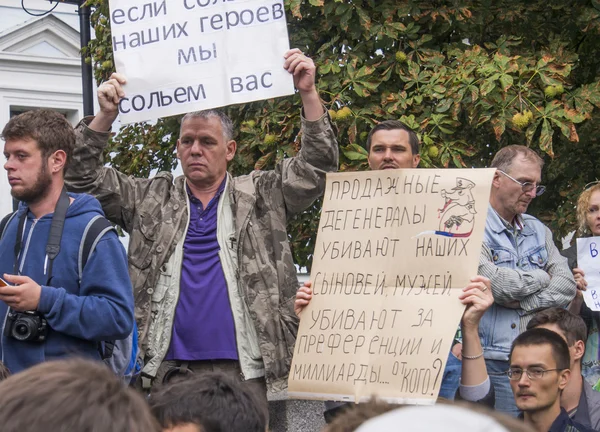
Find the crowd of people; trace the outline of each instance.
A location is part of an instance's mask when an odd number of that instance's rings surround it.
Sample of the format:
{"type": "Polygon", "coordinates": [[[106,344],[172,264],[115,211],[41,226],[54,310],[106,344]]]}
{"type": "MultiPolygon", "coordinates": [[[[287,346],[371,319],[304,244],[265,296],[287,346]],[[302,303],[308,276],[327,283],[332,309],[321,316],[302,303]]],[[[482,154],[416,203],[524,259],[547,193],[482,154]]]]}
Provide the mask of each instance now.
{"type": "MultiPolygon", "coordinates": [[[[3,129],[5,165],[13,197],[21,202],[17,211],[3,219],[0,229],[0,314],[5,318],[1,338],[0,422],[3,431],[249,431],[268,431],[267,393],[285,390],[300,317],[312,298],[311,282],[299,287],[286,230],[287,219],[309,207],[324,191],[326,174],[338,170],[337,133],[315,87],[315,64],[297,48],[286,52],[283,66],[292,76],[302,102],[301,148],[297,155],[278,162],[275,169],[234,177],[226,170],[236,151],[233,122],[217,109],[190,113],[183,117],[176,150],[184,174],[178,178],[164,171],[150,179],[130,177],[105,164],[103,157],[127,79],[116,73],[98,88],[99,113],[83,120],[74,129],[61,114],[47,110],[29,111],[11,119],[3,129]],[[127,252],[119,241],[113,223],[131,235],[127,252]]],[[[589,310],[581,298],[588,285],[573,248],[559,252],[550,231],[541,221],[526,213],[529,203],[544,192],[542,181],[543,160],[529,147],[513,145],[502,148],[493,159],[494,175],[478,272],[457,298],[466,306],[445,370],[440,398],[457,402],[429,407],[398,407],[378,400],[356,405],[327,401],[324,414],[328,431],[390,431],[409,426],[412,430],[489,430],[582,431],[600,430],[600,394],[594,389],[600,377],[598,343],[599,313],[589,310]]],[[[378,122],[367,137],[368,162],[371,170],[417,168],[420,163],[418,134],[399,121],[378,122]]],[[[600,184],[594,182],[582,192],[577,208],[580,236],[600,235],[600,184]]]]}

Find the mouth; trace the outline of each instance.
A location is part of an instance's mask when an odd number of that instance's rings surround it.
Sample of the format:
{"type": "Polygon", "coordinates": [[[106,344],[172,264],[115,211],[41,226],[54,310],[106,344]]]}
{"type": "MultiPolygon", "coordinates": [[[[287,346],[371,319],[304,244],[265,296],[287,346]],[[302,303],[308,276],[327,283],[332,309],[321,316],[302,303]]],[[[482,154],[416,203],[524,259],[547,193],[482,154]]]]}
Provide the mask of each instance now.
{"type": "Polygon", "coordinates": [[[391,165],[387,164],[380,167],[381,170],[393,169],[397,169],[398,168],[394,165],[391,165]]]}
{"type": "Polygon", "coordinates": [[[20,183],[20,179],[16,178],[13,178],[9,177],[8,180],[9,184],[12,186],[17,184],[20,183]]]}
{"type": "Polygon", "coordinates": [[[521,394],[517,394],[517,398],[524,399],[526,400],[534,397],[534,395],[533,394],[525,393],[519,393],[521,394]]]}

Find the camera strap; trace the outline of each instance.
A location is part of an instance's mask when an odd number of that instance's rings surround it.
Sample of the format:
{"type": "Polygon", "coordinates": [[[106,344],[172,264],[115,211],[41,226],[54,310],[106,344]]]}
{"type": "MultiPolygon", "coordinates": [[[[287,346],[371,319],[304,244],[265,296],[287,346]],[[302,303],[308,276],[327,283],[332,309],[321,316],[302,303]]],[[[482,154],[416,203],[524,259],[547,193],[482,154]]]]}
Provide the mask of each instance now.
{"type": "MultiPolygon", "coordinates": [[[[48,269],[47,273],[48,277],[46,285],[51,285],[53,261],[58,255],[60,251],[60,245],[67,211],[70,204],[70,199],[64,186],[63,187],[59,199],[56,205],[54,213],[52,217],[52,222],[46,246],[46,256],[48,260],[48,269]]],[[[14,271],[15,275],[19,274],[19,257],[22,245],[24,228],[27,217],[28,209],[20,216],[14,251],[15,256],[14,271]]]]}

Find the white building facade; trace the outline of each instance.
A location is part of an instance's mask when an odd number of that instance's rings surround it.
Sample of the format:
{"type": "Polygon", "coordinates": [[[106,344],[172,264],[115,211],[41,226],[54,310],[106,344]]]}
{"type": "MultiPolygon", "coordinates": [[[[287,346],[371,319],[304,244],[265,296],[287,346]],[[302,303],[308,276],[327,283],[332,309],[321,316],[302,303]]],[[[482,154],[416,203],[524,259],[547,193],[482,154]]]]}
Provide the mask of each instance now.
{"type": "MultiPolygon", "coordinates": [[[[0,0],[0,131],[11,117],[25,111],[37,108],[49,108],[63,113],[73,125],[83,116],[83,98],[82,94],[79,19],[76,5],[59,4],[51,14],[38,17],[30,15],[22,9],[20,0],[0,0]]],[[[0,218],[13,210],[13,204],[6,173],[3,169],[0,173],[0,218]]],[[[25,0],[24,5],[31,13],[40,14],[52,8],[56,4],[43,0],[25,0]]]]}

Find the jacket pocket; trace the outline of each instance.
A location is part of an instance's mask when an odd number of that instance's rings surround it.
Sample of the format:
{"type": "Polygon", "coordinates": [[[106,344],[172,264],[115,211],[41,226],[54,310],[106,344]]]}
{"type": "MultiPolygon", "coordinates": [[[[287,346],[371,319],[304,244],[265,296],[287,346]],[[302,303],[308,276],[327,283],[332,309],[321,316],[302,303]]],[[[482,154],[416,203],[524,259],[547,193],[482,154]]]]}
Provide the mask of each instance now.
{"type": "Polygon", "coordinates": [[[151,251],[156,238],[159,226],[159,219],[156,214],[144,213],[139,213],[139,224],[137,228],[139,232],[135,232],[130,236],[129,251],[128,255],[131,264],[139,269],[146,269],[150,264],[152,260],[152,256],[151,251]]]}
{"type": "Polygon", "coordinates": [[[534,268],[544,269],[546,267],[548,260],[548,254],[544,245],[540,247],[535,249],[528,254],[529,265],[534,268]]]}
{"type": "Polygon", "coordinates": [[[493,263],[500,267],[504,267],[515,268],[515,257],[508,251],[502,248],[497,248],[493,249],[490,249],[493,263]]]}
{"type": "Polygon", "coordinates": [[[246,337],[247,345],[249,349],[249,353],[252,359],[257,360],[262,360],[262,355],[259,348],[259,341],[258,337],[254,323],[252,319],[246,310],[243,314],[244,326],[247,333],[246,337]]]}

